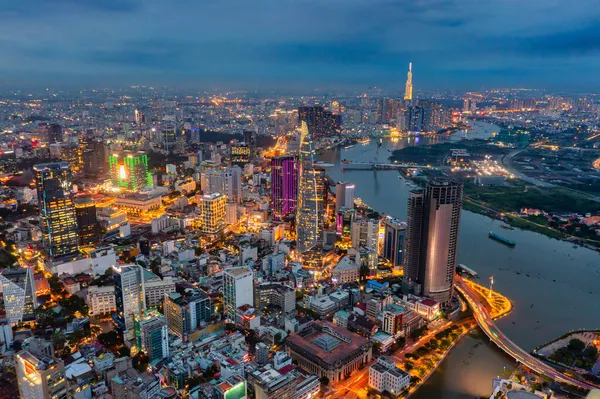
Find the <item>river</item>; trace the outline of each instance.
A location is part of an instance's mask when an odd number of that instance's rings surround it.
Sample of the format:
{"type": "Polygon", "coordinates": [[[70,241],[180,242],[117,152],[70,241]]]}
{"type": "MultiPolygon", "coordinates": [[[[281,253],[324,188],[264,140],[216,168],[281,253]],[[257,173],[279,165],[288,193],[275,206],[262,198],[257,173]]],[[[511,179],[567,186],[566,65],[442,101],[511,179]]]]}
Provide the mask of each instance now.
{"type": "MultiPolygon", "coordinates": [[[[600,329],[600,313],[596,308],[600,295],[600,253],[550,238],[530,231],[501,229],[499,222],[482,215],[463,211],[460,224],[458,261],[477,271],[483,284],[487,284],[490,276],[494,276],[494,289],[501,292],[513,301],[514,309],[512,313],[498,322],[504,333],[523,348],[529,350],[568,331],[581,328],[600,329]],[[488,238],[491,229],[517,242],[513,249],[488,238]]],[[[472,398],[490,394],[492,379],[503,372],[504,366],[512,367],[514,362],[477,333],[459,343],[432,377],[413,397],[417,399],[434,398],[453,399],[472,398]]],[[[340,160],[369,161],[375,159],[377,144],[375,140],[369,143],[348,149],[336,149],[319,156],[318,159],[335,165],[327,170],[331,178],[337,181],[348,181],[355,184],[355,195],[378,211],[405,219],[409,188],[396,171],[342,171],[340,160]]],[[[486,138],[499,127],[482,122],[473,122],[475,130],[467,132],[457,132],[449,138],[409,137],[385,140],[378,156],[381,162],[390,155],[390,150],[403,148],[407,146],[459,140],[464,136],[486,138]]]]}

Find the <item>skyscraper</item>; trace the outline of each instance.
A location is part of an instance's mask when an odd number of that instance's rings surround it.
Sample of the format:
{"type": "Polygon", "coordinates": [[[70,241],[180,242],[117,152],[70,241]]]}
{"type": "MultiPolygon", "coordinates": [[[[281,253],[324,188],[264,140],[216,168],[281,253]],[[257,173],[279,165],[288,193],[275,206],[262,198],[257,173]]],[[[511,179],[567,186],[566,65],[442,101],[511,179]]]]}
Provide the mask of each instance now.
{"type": "Polygon", "coordinates": [[[135,317],[135,340],[137,349],[142,351],[152,360],[159,360],[169,356],[168,333],[167,324],[164,316],[155,310],[149,310],[135,317]]]}
{"type": "Polygon", "coordinates": [[[123,188],[128,190],[137,191],[146,186],[152,186],[152,181],[151,176],[148,171],[148,156],[143,152],[132,153],[134,152],[122,152],[124,153],[109,155],[109,164],[112,183],[113,187],[123,188]]]}
{"type": "Polygon", "coordinates": [[[134,320],[135,316],[140,315],[145,309],[144,281],[143,270],[139,265],[129,265],[127,266],[113,267],[113,277],[115,285],[115,300],[117,311],[117,316],[123,330],[127,331],[131,338],[134,326],[134,320]]]}
{"type": "Polygon", "coordinates": [[[62,127],[58,124],[52,124],[47,128],[48,134],[48,143],[50,144],[61,143],[63,140],[63,134],[62,127]]]}
{"type": "Polygon", "coordinates": [[[319,207],[323,205],[319,200],[317,181],[317,173],[315,169],[314,151],[312,139],[307,126],[307,122],[302,122],[300,130],[301,135],[301,139],[298,175],[298,188],[296,210],[296,217],[297,251],[299,255],[318,245],[322,237],[322,211],[319,207]]]}
{"type": "Polygon", "coordinates": [[[239,204],[242,200],[241,177],[242,172],[240,166],[233,166],[225,169],[214,169],[208,170],[203,173],[205,182],[202,186],[203,193],[206,194],[220,193],[227,196],[229,200],[239,204]]]}
{"type": "Polygon", "coordinates": [[[286,215],[295,213],[296,209],[298,178],[298,159],[294,156],[282,156],[271,159],[271,195],[273,214],[274,220],[279,220],[286,215]]]}
{"type": "Polygon", "coordinates": [[[35,320],[34,309],[37,308],[37,302],[35,294],[33,272],[31,268],[6,268],[0,274],[0,282],[2,289],[5,313],[7,318],[12,325],[23,321],[35,320]]]}
{"type": "Polygon", "coordinates": [[[410,193],[408,204],[408,222],[405,243],[405,259],[404,277],[411,283],[416,285],[418,293],[444,304],[448,304],[451,300],[456,263],[456,256],[463,188],[462,183],[449,179],[440,179],[432,179],[424,190],[414,191],[410,193]]]}
{"type": "Polygon", "coordinates": [[[384,235],[384,245],[383,256],[391,262],[393,267],[397,267],[403,264],[404,260],[404,241],[406,227],[406,223],[400,222],[399,220],[388,217],[384,219],[385,232],[384,235]]]}
{"type": "Polygon", "coordinates": [[[201,221],[199,226],[202,233],[210,235],[217,235],[223,232],[226,224],[225,221],[225,208],[228,197],[219,193],[210,194],[199,197],[200,217],[201,221]]]}
{"type": "Polygon", "coordinates": [[[74,254],[78,252],[79,240],[75,208],[71,197],[72,193],[71,170],[66,162],[50,163],[34,165],[34,171],[36,175],[36,184],[39,206],[39,211],[42,222],[42,233],[44,246],[50,257],[55,258],[74,254]]]}
{"type": "Polygon", "coordinates": [[[325,137],[338,136],[341,132],[342,120],[340,115],[336,115],[325,109],[321,106],[301,106],[298,110],[298,123],[306,122],[308,130],[310,131],[313,139],[317,139],[325,137]]]}
{"type": "Polygon", "coordinates": [[[100,226],[97,219],[95,202],[93,200],[90,195],[82,195],[80,196],[76,196],[73,200],[75,207],[78,229],[79,239],[79,243],[81,246],[90,245],[100,238],[99,231],[100,226]]]}
{"type": "Polygon", "coordinates": [[[336,203],[335,210],[336,214],[338,213],[340,208],[344,207],[350,209],[354,209],[354,195],[355,185],[351,183],[345,182],[338,182],[336,185],[336,203]]]}
{"type": "Polygon", "coordinates": [[[175,116],[167,116],[162,123],[160,130],[160,136],[159,138],[162,143],[164,149],[168,152],[174,151],[177,143],[177,128],[175,118],[175,116]]]}
{"type": "Polygon", "coordinates": [[[234,267],[223,270],[223,293],[224,315],[231,320],[235,320],[235,313],[237,308],[243,305],[254,305],[253,284],[253,273],[248,267],[234,267]]]}
{"type": "Polygon", "coordinates": [[[413,62],[409,63],[409,68],[407,74],[407,78],[405,88],[405,92],[404,99],[409,102],[412,101],[413,97],[413,93],[412,74],[412,63],[413,62]]]}

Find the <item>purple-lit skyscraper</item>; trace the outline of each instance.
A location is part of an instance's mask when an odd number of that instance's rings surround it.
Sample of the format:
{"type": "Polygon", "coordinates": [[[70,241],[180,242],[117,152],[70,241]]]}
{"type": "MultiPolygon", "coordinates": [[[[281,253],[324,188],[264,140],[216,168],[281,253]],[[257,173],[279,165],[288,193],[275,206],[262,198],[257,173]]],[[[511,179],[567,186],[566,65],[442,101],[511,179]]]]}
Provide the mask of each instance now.
{"type": "Polygon", "coordinates": [[[298,180],[298,161],[296,156],[280,156],[272,159],[271,166],[271,178],[273,219],[278,220],[287,215],[295,213],[296,209],[297,190],[298,180]]]}

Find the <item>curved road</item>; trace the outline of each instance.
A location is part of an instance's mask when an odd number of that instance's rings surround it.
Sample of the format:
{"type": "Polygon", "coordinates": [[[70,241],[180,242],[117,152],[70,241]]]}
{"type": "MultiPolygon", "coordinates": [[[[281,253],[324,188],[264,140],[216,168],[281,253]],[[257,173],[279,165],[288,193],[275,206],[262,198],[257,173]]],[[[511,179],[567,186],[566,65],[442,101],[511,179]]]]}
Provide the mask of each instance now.
{"type": "Polygon", "coordinates": [[[573,378],[558,371],[525,351],[503,334],[491,317],[486,307],[487,303],[475,292],[458,276],[455,281],[455,285],[459,292],[463,294],[472,310],[478,324],[488,337],[501,349],[522,364],[538,373],[553,379],[556,381],[566,383],[587,390],[593,389],[597,387],[586,382],[573,378]]]}

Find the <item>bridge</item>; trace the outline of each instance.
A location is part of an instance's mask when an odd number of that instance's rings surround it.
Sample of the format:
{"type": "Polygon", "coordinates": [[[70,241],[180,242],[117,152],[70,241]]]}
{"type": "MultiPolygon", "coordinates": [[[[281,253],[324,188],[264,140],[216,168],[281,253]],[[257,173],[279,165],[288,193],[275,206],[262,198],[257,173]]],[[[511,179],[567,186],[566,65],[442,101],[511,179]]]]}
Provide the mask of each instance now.
{"type": "Polygon", "coordinates": [[[421,169],[434,169],[434,167],[426,165],[405,164],[395,163],[389,164],[370,162],[351,162],[347,163],[342,163],[341,167],[344,170],[394,170],[410,168],[421,169]]]}
{"type": "Polygon", "coordinates": [[[584,389],[589,390],[597,388],[597,387],[585,381],[577,379],[562,373],[525,351],[503,334],[494,321],[487,308],[487,302],[476,292],[472,288],[468,286],[460,276],[456,276],[455,285],[456,289],[464,296],[472,310],[477,323],[487,336],[493,342],[506,353],[525,366],[538,373],[553,379],[556,381],[566,383],[584,389]]]}

